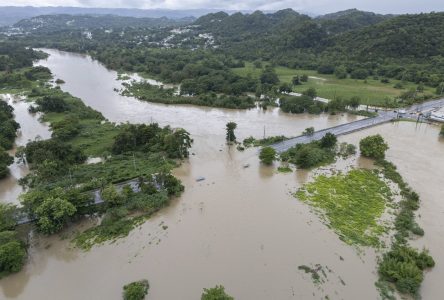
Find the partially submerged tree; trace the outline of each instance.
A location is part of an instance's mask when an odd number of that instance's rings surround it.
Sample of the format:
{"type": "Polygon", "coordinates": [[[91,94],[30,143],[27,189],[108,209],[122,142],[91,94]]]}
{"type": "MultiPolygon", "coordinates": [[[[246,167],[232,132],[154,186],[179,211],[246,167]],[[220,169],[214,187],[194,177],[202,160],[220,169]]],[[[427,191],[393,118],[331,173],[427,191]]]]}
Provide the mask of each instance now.
{"type": "Polygon", "coordinates": [[[201,297],[201,300],[234,300],[234,298],[229,295],[225,292],[225,288],[221,285],[217,285],[216,287],[207,289],[205,288],[204,287],[204,291],[201,297]]]}
{"type": "Polygon", "coordinates": [[[336,145],[337,141],[337,137],[333,134],[329,132],[328,132],[321,138],[320,142],[320,146],[323,148],[332,148],[336,145]]]}
{"type": "Polygon", "coordinates": [[[366,157],[377,159],[381,159],[385,158],[385,153],[389,148],[388,144],[386,143],[381,135],[377,134],[377,135],[368,136],[368,137],[361,139],[359,146],[360,148],[361,155],[362,155],[366,157]]]}
{"type": "Polygon", "coordinates": [[[270,165],[271,165],[276,158],[276,151],[274,148],[270,147],[264,147],[263,149],[262,147],[259,157],[260,161],[265,164],[270,165]]]}
{"type": "Polygon", "coordinates": [[[234,142],[236,141],[236,137],[234,131],[237,128],[237,124],[234,122],[228,122],[226,125],[226,140],[229,142],[234,142]]]}
{"type": "Polygon", "coordinates": [[[77,212],[76,207],[66,199],[59,197],[51,197],[46,198],[42,203],[35,211],[38,218],[37,226],[40,231],[46,234],[51,234],[60,231],[69,219],[71,217],[77,212]]]}
{"type": "Polygon", "coordinates": [[[148,294],[149,284],[147,280],[139,280],[141,281],[133,282],[128,284],[123,287],[123,299],[126,300],[142,300],[146,298],[144,297],[148,294]]]}

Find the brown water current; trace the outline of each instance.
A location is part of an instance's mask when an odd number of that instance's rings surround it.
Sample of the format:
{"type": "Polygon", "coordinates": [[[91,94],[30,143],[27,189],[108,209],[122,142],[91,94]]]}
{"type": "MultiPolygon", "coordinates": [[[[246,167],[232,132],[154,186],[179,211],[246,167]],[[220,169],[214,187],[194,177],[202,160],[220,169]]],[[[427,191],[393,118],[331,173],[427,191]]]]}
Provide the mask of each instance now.
{"type": "MultiPolygon", "coordinates": [[[[15,142],[15,148],[8,152],[11,156],[15,155],[17,145],[18,146],[23,146],[30,140],[37,138],[48,139],[51,135],[48,125],[43,123],[39,122],[39,114],[32,114],[28,112],[29,104],[24,101],[23,97],[6,94],[0,94],[0,98],[5,101],[14,108],[15,120],[21,125],[15,142]]],[[[10,174],[7,178],[0,180],[0,201],[10,203],[19,204],[18,197],[22,191],[22,187],[18,185],[18,180],[26,175],[29,171],[27,166],[22,163],[18,163],[17,160],[9,167],[10,171],[10,174]]]]}
{"type": "MultiPolygon", "coordinates": [[[[122,285],[143,278],[150,280],[149,299],[199,299],[203,288],[223,283],[228,293],[239,299],[319,299],[328,295],[330,299],[376,299],[378,294],[374,286],[376,279],[376,256],[372,248],[359,253],[352,247],[346,245],[311,212],[310,207],[298,201],[290,194],[312,177],[313,172],[299,171],[288,174],[279,174],[274,167],[260,166],[255,148],[241,152],[225,145],[225,125],[229,120],[239,124],[236,133],[239,140],[251,135],[261,138],[264,134],[295,136],[311,125],[319,129],[355,120],[355,115],[333,116],[289,115],[274,109],[263,111],[256,109],[243,111],[185,106],[169,106],[144,102],[128,97],[119,96],[113,89],[120,88],[116,72],[107,70],[100,64],[85,56],[45,49],[51,56],[40,64],[49,67],[56,77],[67,81],[61,88],[78,97],[113,122],[157,122],[174,127],[182,127],[189,131],[194,139],[191,159],[174,171],[186,187],[184,194],[129,235],[113,244],[99,246],[86,253],[72,248],[68,240],[56,236],[47,238],[35,236],[30,251],[30,260],[23,271],[0,281],[0,299],[121,299],[122,285]],[[314,285],[309,275],[298,269],[298,265],[326,265],[332,272],[327,272],[328,281],[320,285],[314,285]],[[196,182],[198,176],[204,176],[206,181],[196,182]]],[[[421,194],[423,201],[421,224],[426,232],[425,243],[439,262],[439,245],[444,245],[442,230],[444,208],[437,193],[439,177],[429,171],[428,163],[443,171],[442,159],[434,163],[429,159],[444,151],[443,142],[438,140],[437,128],[423,124],[419,131],[413,123],[388,124],[342,138],[357,143],[360,137],[380,131],[390,143],[389,158],[397,164],[408,182],[421,194]],[[435,218],[423,223],[428,212],[435,218]],[[418,182],[410,178],[409,171],[413,164],[415,169],[411,174],[418,182]],[[420,160],[429,160],[426,165],[420,160]]],[[[426,276],[424,289],[436,283],[442,271],[439,267],[426,276]]],[[[369,160],[355,158],[347,163],[359,166],[368,166],[369,160]]]]}

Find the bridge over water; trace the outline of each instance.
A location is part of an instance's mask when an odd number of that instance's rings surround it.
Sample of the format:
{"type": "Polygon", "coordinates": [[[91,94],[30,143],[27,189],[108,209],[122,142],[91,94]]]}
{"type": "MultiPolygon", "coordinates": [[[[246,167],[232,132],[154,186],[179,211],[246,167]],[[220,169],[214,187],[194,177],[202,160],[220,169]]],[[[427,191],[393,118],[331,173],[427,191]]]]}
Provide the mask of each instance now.
{"type": "MultiPolygon", "coordinates": [[[[389,122],[398,117],[398,113],[393,111],[380,111],[376,117],[367,118],[336,126],[317,131],[312,135],[303,135],[281,142],[271,145],[278,153],[284,152],[298,144],[305,144],[322,138],[327,133],[331,133],[337,136],[343,135],[389,122]]],[[[434,100],[414,105],[406,109],[406,117],[410,117],[413,112],[415,118],[417,117],[416,113],[421,112],[425,112],[444,107],[444,99],[440,99],[438,100],[434,100]]]]}

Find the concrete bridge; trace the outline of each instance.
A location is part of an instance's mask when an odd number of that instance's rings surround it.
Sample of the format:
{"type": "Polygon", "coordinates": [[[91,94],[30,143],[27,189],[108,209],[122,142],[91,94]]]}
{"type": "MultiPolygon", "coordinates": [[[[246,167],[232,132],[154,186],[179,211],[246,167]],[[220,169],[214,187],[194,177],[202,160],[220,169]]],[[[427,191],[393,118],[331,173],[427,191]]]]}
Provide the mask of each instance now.
{"type": "MultiPolygon", "coordinates": [[[[379,111],[377,116],[356,121],[321,130],[317,131],[312,135],[303,135],[281,142],[271,145],[279,154],[286,151],[298,144],[303,144],[318,140],[319,140],[327,133],[331,133],[337,136],[340,136],[389,122],[395,119],[400,115],[392,109],[391,111],[379,111]]],[[[420,104],[416,104],[406,109],[405,117],[417,119],[419,113],[426,112],[444,107],[444,99],[439,99],[426,102],[420,104]]]]}

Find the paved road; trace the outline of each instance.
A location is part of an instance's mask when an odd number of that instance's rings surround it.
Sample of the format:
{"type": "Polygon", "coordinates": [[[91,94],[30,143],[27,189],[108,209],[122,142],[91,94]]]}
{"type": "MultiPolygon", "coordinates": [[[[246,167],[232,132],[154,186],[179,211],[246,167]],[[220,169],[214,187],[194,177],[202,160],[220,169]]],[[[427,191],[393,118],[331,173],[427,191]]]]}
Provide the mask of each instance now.
{"type": "MultiPolygon", "coordinates": [[[[298,144],[303,144],[320,139],[328,132],[338,136],[347,134],[389,122],[397,117],[397,113],[393,111],[380,111],[378,116],[364,119],[317,131],[312,136],[300,136],[275,144],[271,146],[279,153],[284,152],[298,144]]],[[[430,101],[420,104],[414,105],[406,109],[407,115],[412,113],[430,111],[444,106],[444,99],[430,101]]]]}

